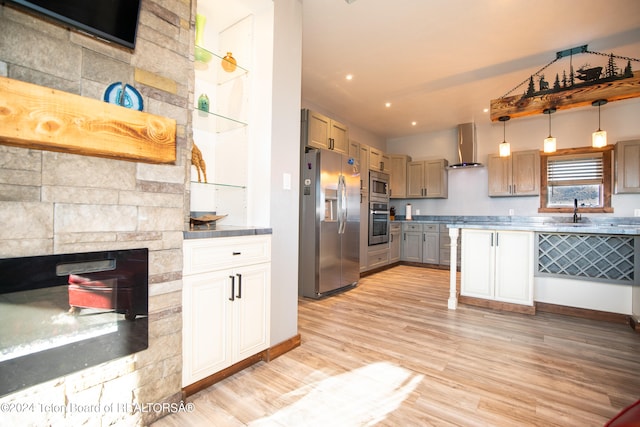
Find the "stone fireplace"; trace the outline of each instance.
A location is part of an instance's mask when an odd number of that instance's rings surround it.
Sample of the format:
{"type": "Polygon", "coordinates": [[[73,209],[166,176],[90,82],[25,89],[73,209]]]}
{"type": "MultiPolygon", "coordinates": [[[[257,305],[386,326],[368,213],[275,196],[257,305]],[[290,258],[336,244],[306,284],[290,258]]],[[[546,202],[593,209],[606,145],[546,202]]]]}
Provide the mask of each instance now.
{"type": "Polygon", "coordinates": [[[193,72],[192,65],[194,4],[180,0],[144,0],[142,6],[135,52],[122,49],[0,4],[0,75],[11,78],[99,100],[112,82],[127,82],[143,94],[145,111],[177,121],[177,160],[175,165],[157,165],[13,147],[0,144],[0,242],[0,258],[32,257],[60,254],[126,250],[142,248],[148,249],[148,348],[54,377],[3,396],[0,402],[16,410],[3,412],[3,420],[12,425],[80,425],[100,417],[102,425],[146,425],[163,415],[162,411],[139,411],[140,407],[166,408],[181,399],[181,320],[182,235],[188,220],[188,142],[191,131],[189,107],[193,99],[193,72]]]}

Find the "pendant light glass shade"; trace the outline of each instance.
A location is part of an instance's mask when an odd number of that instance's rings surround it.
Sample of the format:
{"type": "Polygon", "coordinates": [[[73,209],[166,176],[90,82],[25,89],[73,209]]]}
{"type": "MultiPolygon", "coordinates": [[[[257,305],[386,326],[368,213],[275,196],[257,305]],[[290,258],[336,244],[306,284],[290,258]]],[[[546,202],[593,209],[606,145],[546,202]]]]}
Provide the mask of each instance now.
{"type": "Polygon", "coordinates": [[[551,153],[556,151],[556,138],[551,136],[544,139],[544,147],[543,149],[545,153],[551,153]]]}
{"type": "Polygon", "coordinates": [[[592,133],[592,147],[597,148],[601,148],[607,145],[607,132],[600,129],[600,106],[606,104],[608,100],[597,100],[592,103],[593,106],[598,106],[598,130],[592,133]]]}
{"type": "Polygon", "coordinates": [[[544,141],[543,151],[546,153],[551,153],[556,151],[556,138],[551,136],[551,114],[555,113],[556,109],[554,108],[544,109],[543,113],[549,115],[549,135],[544,141]]]}
{"type": "Polygon", "coordinates": [[[510,146],[510,145],[506,140],[506,123],[510,118],[510,116],[501,116],[500,118],[499,116],[499,121],[503,122],[503,142],[499,144],[499,156],[502,157],[507,157],[511,155],[510,146]]]}

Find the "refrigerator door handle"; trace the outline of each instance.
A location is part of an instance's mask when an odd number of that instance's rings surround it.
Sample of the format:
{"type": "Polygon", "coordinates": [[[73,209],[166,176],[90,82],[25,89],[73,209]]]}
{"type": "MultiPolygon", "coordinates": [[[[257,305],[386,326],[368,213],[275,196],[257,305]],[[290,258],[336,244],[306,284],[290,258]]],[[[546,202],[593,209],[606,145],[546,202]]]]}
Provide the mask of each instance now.
{"type": "Polygon", "coordinates": [[[338,182],[338,234],[344,234],[346,226],[347,212],[346,187],[346,183],[343,175],[339,175],[338,182]]]}

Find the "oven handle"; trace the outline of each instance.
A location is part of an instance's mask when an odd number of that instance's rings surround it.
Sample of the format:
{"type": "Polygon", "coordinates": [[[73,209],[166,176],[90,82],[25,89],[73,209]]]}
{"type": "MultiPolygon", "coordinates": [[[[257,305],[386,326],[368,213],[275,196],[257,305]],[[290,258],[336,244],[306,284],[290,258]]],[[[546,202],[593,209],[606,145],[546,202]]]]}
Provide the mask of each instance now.
{"type": "Polygon", "coordinates": [[[388,210],[385,211],[381,210],[370,210],[371,214],[385,214],[389,215],[390,213],[390,211],[388,210]]]}

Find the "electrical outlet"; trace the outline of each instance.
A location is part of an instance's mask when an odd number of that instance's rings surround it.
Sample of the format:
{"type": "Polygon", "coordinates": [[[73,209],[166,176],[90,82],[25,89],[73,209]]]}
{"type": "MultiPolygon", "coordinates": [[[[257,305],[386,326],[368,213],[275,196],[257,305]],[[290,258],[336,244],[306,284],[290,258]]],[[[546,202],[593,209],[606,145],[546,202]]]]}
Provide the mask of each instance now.
{"type": "Polygon", "coordinates": [[[514,209],[512,208],[510,208],[508,212],[509,212],[509,216],[513,216],[514,214],[514,209]]]}
{"type": "Polygon", "coordinates": [[[416,209],[415,213],[416,215],[420,215],[420,209],[416,209]]]}
{"type": "Polygon", "coordinates": [[[634,209],[634,216],[636,217],[640,217],[640,209],[634,209]]]}

